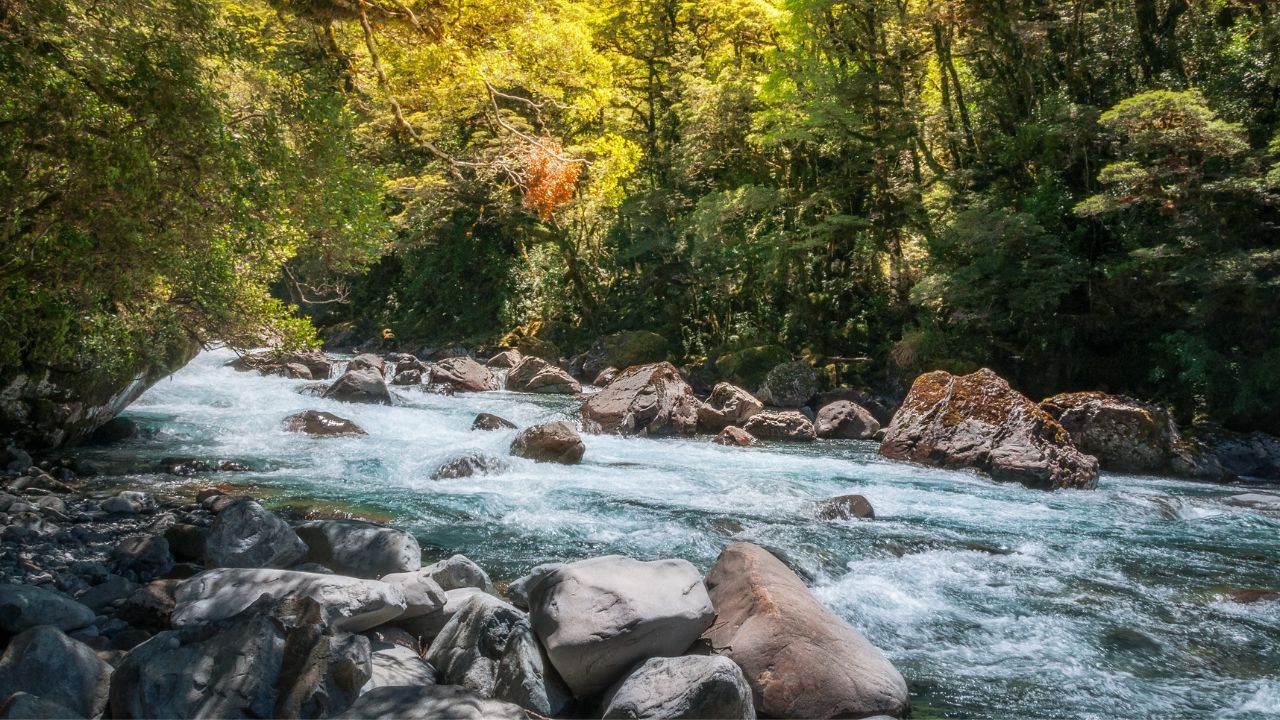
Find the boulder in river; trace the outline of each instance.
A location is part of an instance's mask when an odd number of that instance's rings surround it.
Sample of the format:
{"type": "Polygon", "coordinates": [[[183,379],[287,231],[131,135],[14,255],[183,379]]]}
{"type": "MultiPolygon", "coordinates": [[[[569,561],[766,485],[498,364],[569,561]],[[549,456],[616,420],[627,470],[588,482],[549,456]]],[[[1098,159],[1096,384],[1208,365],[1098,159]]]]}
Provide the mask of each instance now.
{"type": "Polygon", "coordinates": [[[1222,467],[1228,472],[1237,476],[1259,478],[1270,480],[1280,479],[1280,438],[1259,432],[1247,434],[1219,433],[1213,440],[1215,455],[1222,467]]]}
{"type": "Polygon", "coordinates": [[[904,716],[910,709],[908,689],[902,676],[877,647],[814,598],[800,578],[767,550],[748,543],[733,543],[722,550],[705,581],[716,612],[715,623],[704,635],[714,653],[724,655],[741,667],[752,690],[755,709],[761,714],[779,718],[813,718],[866,717],[876,715],[904,716]]]}
{"type": "Polygon", "coordinates": [[[50,625],[65,631],[72,631],[91,625],[94,621],[95,613],[83,604],[56,590],[34,585],[0,583],[0,632],[15,635],[35,626],[50,625]]]}
{"type": "Polygon", "coordinates": [[[286,417],[283,422],[283,429],[288,432],[300,432],[316,437],[337,437],[364,436],[366,432],[352,421],[324,411],[308,410],[286,417]]]}
{"type": "Polygon", "coordinates": [[[511,391],[550,394],[576,394],[581,392],[581,385],[568,372],[537,357],[525,357],[507,373],[506,388],[511,391]]]}
{"type": "Polygon", "coordinates": [[[795,442],[813,442],[816,438],[815,429],[810,419],[797,410],[767,410],[753,415],[746,423],[743,429],[755,437],[764,440],[775,440],[795,442]]]}
{"type": "Polygon", "coordinates": [[[767,405],[791,408],[798,408],[805,405],[818,390],[818,375],[816,370],[808,361],[799,360],[781,363],[768,372],[756,396],[767,405]]]}
{"type": "Polygon", "coordinates": [[[435,364],[432,374],[432,382],[449,386],[456,391],[479,392],[499,389],[498,377],[488,368],[468,356],[461,356],[444,359],[435,364]]]}
{"type": "Polygon", "coordinates": [[[872,519],[876,516],[869,501],[863,495],[851,494],[830,498],[819,502],[817,508],[817,514],[820,519],[825,520],[858,519],[872,519]]]}
{"type": "Polygon", "coordinates": [[[662,361],[668,358],[668,342],[660,335],[646,331],[627,331],[604,336],[597,339],[581,358],[579,362],[584,378],[594,378],[607,367],[627,368],[632,366],[662,361]]]}
{"type": "Polygon", "coordinates": [[[232,502],[217,513],[210,527],[205,550],[206,564],[211,567],[287,567],[302,561],[308,551],[307,546],[286,522],[251,499],[243,498],[232,502]]]}
{"type": "Polygon", "coordinates": [[[309,549],[302,561],[322,564],[340,575],[374,579],[386,574],[416,571],[421,567],[421,548],[413,535],[405,531],[361,520],[314,520],[297,525],[295,531],[309,549]]]}
{"type": "Polygon", "coordinates": [[[347,371],[323,392],[323,397],[330,399],[346,402],[392,405],[390,393],[380,371],[373,368],[362,368],[347,371]]]}
{"type": "Polygon", "coordinates": [[[1226,497],[1223,502],[1230,505],[1264,511],[1280,513],[1280,494],[1264,493],[1245,493],[1226,497]]]}
{"type": "Polygon", "coordinates": [[[489,593],[494,593],[495,589],[488,575],[478,564],[461,554],[456,554],[448,558],[441,560],[423,568],[424,572],[434,580],[446,591],[463,588],[476,588],[489,593]]]}
{"type": "Polygon", "coordinates": [[[517,705],[496,700],[483,698],[461,687],[449,685],[427,685],[423,686],[390,686],[375,688],[361,695],[346,712],[335,717],[345,720],[530,720],[531,716],[517,705]]]}
{"type": "Polygon", "coordinates": [[[395,620],[400,621],[432,614],[442,611],[447,601],[446,592],[434,579],[427,568],[422,568],[415,571],[385,574],[379,580],[398,588],[406,599],[406,608],[395,620]]]}
{"type": "Polygon", "coordinates": [[[568,421],[554,421],[529,427],[517,434],[510,448],[510,454],[540,462],[553,462],[563,464],[576,464],[580,462],[585,452],[585,445],[576,428],[568,421]]]}
{"type": "Polygon", "coordinates": [[[479,413],[475,418],[471,426],[471,430],[488,431],[507,429],[515,429],[517,426],[513,423],[499,416],[488,413],[479,413]]]}
{"type": "Polygon", "coordinates": [[[1169,471],[1171,459],[1181,442],[1180,434],[1171,416],[1165,408],[1128,397],[1097,392],[1076,392],[1059,394],[1044,401],[1039,405],[1069,433],[1073,444],[1081,451],[1097,457],[1101,468],[1123,472],[1143,472],[1164,473],[1169,471]]]}
{"type": "Polygon", "coordinates": [[[385,374],[386,361],[375,353],[363,353],[357,355],[348,362],[347,371],[370,369],[374,370],[380,375],[385,374]]]}
{"type": "Polygon", "coordinates": [[[761,445],[760,441],[750,433],[743,429],[735,426],[728,426],[721,430],[711,441],[716,444],[735,447],[749,447],[761,445]]]}
{"type": "Polygon", "coordinates": [[[231,617],[243,611],[265,594],[278,599],[288,596],[304,596],[316,600],[324,609],[327,621],[337,628],[353,632],[361,632],[398,618],[407,609],[407,602],[400,588],[380,581],[285,570],[227,568],[206,571],[180,583],[175,594],[175,606],[170,620],[176,628],[195,626],[231,617]]]}
{"type": "Polygon", "coordinates": [[[55,626],[43,625],[25,630],[12,639],[0,659],[0,700],[20,691],[30,693],[45,701],[57,704],[84,718],[98,718],[106,706],[112,667],[98,657],[90,647],[68,637],[55,626]]]}
{"type": "Polygon", "coordinates": [[[255,370],[264,375],[284,375],[288,377],[300,376],[304,379],[324,380],[328,378],[332,371],[333,361],[321,352],[316,350],[281,352],[267,350],[244,355],[228,363],[234,369],[242,371],[255,370]],[[289,366],[296,366],[307,371],[301,376],[296,369],[290,369],[289,366]]]}
{"type": "Polygon", "coordinates": [[[524,357],[518,350],[513,349],[509,349],[496,354],[486,361],[485,366],[494,369],[509,369],[514,367],[519,364],[524,357]]]}
{"type": "Polygon", "coordinates": [[[401,386],[405,386],[418,385],[422,383],[423,371],[415,368],[412,368],[395,373],[392,380],[392,385],[401,386]]]}
{"type": "Polygon", "coordinates": [[[873,439],[880,429],[880,424],[867,409],[849,400],[837,400],[821,407],[816,414],[815,429],[817,437],[827,439],[873,439]]]}
{"type": "Polygon", "coordinates": [[[530,616],[534,631],[542,641],[550,660],[577,697],[593,697],[603,692],[636,663],[652,657],[681,655],[711,624],[715,613],[702,581],[693,565],[683,560],[664,560],[645,562],[618,556],[602,556],[568,564],[548,575],[530,591],[530,616]]]}
{"type": "Polygon", "coordinates": [[[700,404],[698,411],[698,429],[704,432],[718,432],[729,426],[741,426],[752,416],[763,410],[763,404],[746,390],[730,383],[717,383],[706,401],[700,404]]]}
{"type": "Polygon", "coordinates": [[[1098,461],[1075,447],[1067,431],[1045,411],[1012,388],[991,370],[985,369],[960,377],[941,370],[919,376],[885,434],[879,452],[886,457],[951,468],[976,468],[998,481],[1019,482],[1029,487],[1050,490],[1064,488],[1093,489],[1097,483],[1098,461]]]}
{"type": "Polygon", "coordinates": [[[499,458],[478,452],[470,452],[449,460],[439,466],[431,475],[432,480],[454,479],[479,475],[494,475],[504,473],[508,468],[507,462],[499,458]]]}
{"type": "Polygon", "coordinates": [[[756,714],[752,699],[752,692],[740,668],[726,657],[714,655],[689,655],[678,657],[658,657],[649,659],[632,671],[605,695],[602,717],[606,720],[627,720],[635,718],[659,718],[673,720],[696,720],[704,718],[755,720],[756,714]]]}
{"type": "Polygon", "coordinates": [[[654,436],[691,435],[696,431],[699,402],[677,369],[669,363],[661,363],[629,367],[606,387],[590,397],[581,408],[584,425],[593,432],[647,435],[654,436]]]}

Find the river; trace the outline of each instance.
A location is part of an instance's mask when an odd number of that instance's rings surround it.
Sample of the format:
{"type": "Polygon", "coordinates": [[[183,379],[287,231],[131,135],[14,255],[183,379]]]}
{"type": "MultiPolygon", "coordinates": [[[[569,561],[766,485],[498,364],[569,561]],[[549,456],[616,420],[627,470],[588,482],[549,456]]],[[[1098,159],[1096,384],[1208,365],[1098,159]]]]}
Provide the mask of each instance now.
{"type": "Polygon", "coordinates": [[[139,398],[125,413],[148,431],[138,438],[82,452],[123,483],[179,489],[226,481],[249,486],[270,505],[334,507],[411,528],[431,556],[465,553],[500,579],[511,580],[538,563],[616,553],[647,559],[679,556],[706,570],[724,544],[736,538],[768,546],[804,574],[819,598],[887,652],[909,682],[917,718],[1091,718],[1280,717],[1280,602],[1228,603],[1216,594],[1225,587],[1279,587],[1280,518],[1220,502],[1241,489],[1164,478],[1103,474],[1096,491],[1043,492],[994,483],[975,474],[923,468],[879,459],[871,442],[841,441],[750,449],[718,447],[704,439],[658,440],[587,435],[584,463],[574,466],[538,464],[514,457],[501,475],[434,481],[432,470],[467,450],[504,457],[514,432],[470,432],[475,413],[492,412],[521,425],[574,416],[579,400],[501,392],[447,396],[394,387],[395,407],[341,404],[306,394],[315,383],[232,371],[228,351],[208,351],[139,398]],[[324,409],[355,421],[370,434],[360,438],[314,439],[281,431],[281,418],[304,409],[324,409]],[[875,521],[820,522],[813,517],[816,500],[845,493],[862,493],[876,509],[875,521]],[[154,471],[160,458],[172,456],[240,461],[253,470],[182,479],[154,471]]]}

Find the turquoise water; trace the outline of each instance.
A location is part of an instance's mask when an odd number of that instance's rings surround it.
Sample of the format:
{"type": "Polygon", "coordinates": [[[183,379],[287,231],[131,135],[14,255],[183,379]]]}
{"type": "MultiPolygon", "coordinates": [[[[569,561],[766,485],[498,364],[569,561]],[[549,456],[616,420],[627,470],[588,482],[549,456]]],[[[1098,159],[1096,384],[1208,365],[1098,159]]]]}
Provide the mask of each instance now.
{"type": "Polygon", "coordinates": [[[873,444],[846,440],[754,449],[721,448],[705,441],[586,436],[587,454],[579,466],[542,465],[514,458],[504,475],[431,481],[433,469],[466,450],[504,457],[514,432],[471,432],[476,412],[496,413],[520,425],[573,416],[578,401],[501,392],[447,397],[396,387],[397,407],[339,404],[304,393],[314,383],[241,373],[223,367],[231,353],[214,350],[150,390],[126,412],[153,434],[86,453],[129,482],[175,484],[174,477],[136,472],[162,457],[185,456],[246,462],[254,472],[210,475],[209,480],[253,484],[288,498],[356,504],[413,530],[430,554],[464,553],[506,580],[542,562],[619,552],[641,558],[684,557],[706,570],[725,543],[743,539],[773,548],[806,576],[818,597],[887,652],[909,682],[918,717],[1170,718],[1175,717],[1280,718],[1280,602],[1234,604],[1214,598],[1221,587],[1280,588],[1280,518],[1221,503],[1242,489],[1148,477],[1104,475],[1097,490],[1047,493],[991,482],[974,474],[923,468],[879,459],[873,444]],[[361,424],[369,437],[317,440],[281,431],[281,418],[304,409],[328,410],[361,424]],[[845,493],[863,493],[876,509],[877,520],[827,523],[813,519],[816,500],[845,493]]]}

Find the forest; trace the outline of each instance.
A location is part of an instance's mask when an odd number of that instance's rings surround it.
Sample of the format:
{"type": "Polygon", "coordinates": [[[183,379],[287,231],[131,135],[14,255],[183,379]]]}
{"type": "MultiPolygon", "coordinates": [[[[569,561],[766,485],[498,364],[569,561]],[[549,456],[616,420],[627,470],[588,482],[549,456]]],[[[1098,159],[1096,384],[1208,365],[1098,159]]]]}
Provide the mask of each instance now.
{"type": "Polygon", "coordinates": [[[571,355],[608,331],[649,330],[667,337],[684,368],[714,367],[726,357],[810,358],[833,383],[901,389],[923,370],[993,368],[1030,396],[1097,388],[1169,403],[1181,421],[1211,421],[1235,430],[1280,430],[1280,3],[1262,0],[148,0],[0,0],[0,376],[53,367],[127,371],[188,341],[304,348],[341,332],[371,346],[461,342],[493,347],[533,343],[571,355]]]}

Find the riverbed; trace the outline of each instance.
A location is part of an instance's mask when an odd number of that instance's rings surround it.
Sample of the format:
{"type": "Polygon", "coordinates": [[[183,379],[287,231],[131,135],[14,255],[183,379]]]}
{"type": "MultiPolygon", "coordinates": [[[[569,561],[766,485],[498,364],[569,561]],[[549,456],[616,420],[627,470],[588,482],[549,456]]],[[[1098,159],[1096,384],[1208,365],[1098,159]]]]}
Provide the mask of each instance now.
{"type": "Polygon", "coordinates": [[[1230,603],[1220,595],[1226,588],[1280,588],[1280,517],[1222,503],[1242,488],[1104,472],[1096,491],[1043,492],[991,481],[973,473],[932,469],[880,459],[872,442],[832,441],[749,449],[714,446],[705,439],[663,440],[586,435],[586,458],[577,466],[539,464],[506,455],[515,431],[477,432],[469,428],[477,412],[495,413],[520,425],[573,417],[581,400],[504,392],[439,396],[414,387],[393,388],[395,407],[338,403],[316,397],[317,383],[233,371],[229,351],[209,351],[151,389],[125,412],[145,430],[135,439],[80,451],[116,482],[178,490],[219,482],[248,486],[273,506],[322,508],[385,520],[414,531],[429,556],[465,553],[499,579],[511,580],[538,563],[615,553],[646,559],[679,556],[706,570],[726,543],[742,539],[771,548],[804,576],[820,599],[884,649],[907,679],[918,718],[1280,717],[1280,602],[1230,603]],[[357,422],[367,437],[315,439],[281,430],[283,417],[305,409],[326,410],[357,422]],[[470,451],[505,459],[509,467],[498,475],[432,481],[432,471],[448,460],[470,451]],[[817,500],[847,493],[863,494],[875,508],[875,520],[824,522],[814,519],[817,500]],[[180,478],[156,470],[166,456],[237,461],[251,471],[180,478]]]}

